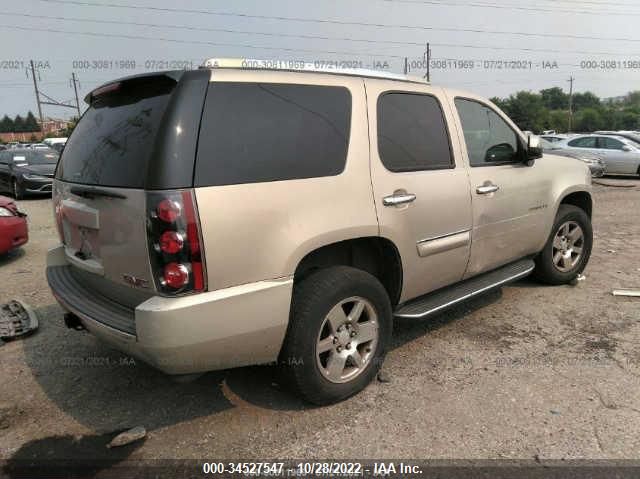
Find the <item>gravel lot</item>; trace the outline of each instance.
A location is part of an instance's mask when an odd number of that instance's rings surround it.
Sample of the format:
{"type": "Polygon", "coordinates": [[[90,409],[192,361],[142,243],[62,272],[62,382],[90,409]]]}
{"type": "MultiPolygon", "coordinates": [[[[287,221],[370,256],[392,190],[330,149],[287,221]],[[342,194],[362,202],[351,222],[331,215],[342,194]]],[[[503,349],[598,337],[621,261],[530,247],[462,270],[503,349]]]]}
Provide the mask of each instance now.
{"type": "Polygon", "coordinates": [[[312,408],[279,389],[270,367],[256,367],[210,373],[189,384],[177,384],[156,371],[98,343],[89,334],[67,330],[44,278],[45,251],[57,241],[49,199],[22,200],[20,207],[29,214],[31,241],[20,251],[0,259],[0,303],[20,297],[35,308],[42,324],[36,334],[0,345],[0,459],[99,457],[115,463],[123,459],[172,458],[535,458],[640,458],[640,348],[640,298],[612,297],[612,288],[640,286],[640,181],[634,179],[607,179],[607,183],[635,185],[627,188],[595,185],[594,252],[584,281],[575,286],[546,287],[524,280],[424,322],[397,321],[393,347],[384,366],[391,382],[376,382],[352,399],[328,408],[312,408]],[[149,432],[146,441],[118,449],[105,449],[115,430],[144,425],[149,432]]]}

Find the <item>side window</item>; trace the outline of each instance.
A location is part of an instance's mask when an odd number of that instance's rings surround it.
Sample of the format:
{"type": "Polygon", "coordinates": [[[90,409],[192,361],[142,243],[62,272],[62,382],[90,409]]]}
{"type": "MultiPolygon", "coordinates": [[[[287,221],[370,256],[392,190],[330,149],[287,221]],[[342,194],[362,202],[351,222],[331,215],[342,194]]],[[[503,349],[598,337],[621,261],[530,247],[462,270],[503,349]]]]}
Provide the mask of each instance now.
{"type": "Polygon", "coordinates": [[[349,90],[342,87],[263,83],[212,82],[209,86],[202,118],[195,172],[195,186],[210,186],[265,182],[338,175],[344,170],[348,149],[351,115],[351,96],[349,90]]]}
{"type": "Polygon", "coordinates": [[[500,164],[520,162],[520,142],[517,134],[494,110],[487,106],[475,101],[459,98],[455,98],[455,104],[461,121],[471,166],[488,166],[500,164]]]}
{"type": "Polygon", "coordinates": [[[568,141],[568,145],[572,147],[589,148],[596,148],[596,137],[583,137],[568,141]]]}
{"type": "Polygon", "coordinates": [[[8,153],[3,151],[0,151],[0,164],[7,164],[8,157],[8,153]]]}
{"type": "Polygon", "coordinates": [[[429,95],[410,93],[394,93],[383,93],[379,98],[377,107],[378,125],[378,148],[381,161],[387,169],[393,172],[402,172],[450,168],[454,166],[452,158],[448,133],[441,107],[437,99],[429,95]]]}
{"type": "Polygon", "coordinates": [[[598,144],[599,148],[605,149],[616,150],[622,150],[623,146],[623,143],[617,139],[605,137],[598,137],[598,144]]]}

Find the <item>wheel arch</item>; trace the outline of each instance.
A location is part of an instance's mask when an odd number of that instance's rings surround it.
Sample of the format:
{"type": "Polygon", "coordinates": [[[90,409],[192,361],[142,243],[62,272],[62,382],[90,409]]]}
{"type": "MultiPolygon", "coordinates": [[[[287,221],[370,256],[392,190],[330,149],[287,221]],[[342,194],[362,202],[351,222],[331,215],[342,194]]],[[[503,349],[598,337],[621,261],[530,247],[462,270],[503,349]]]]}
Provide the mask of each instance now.
{"type": "Polygon", "coordinates": [[[585,190],[569,191],[562,197],[558,205],[558,207],[563,204],[573,205],[583,210],[587,214],[590,219],[592,218],[593,208],[593,201],[590,192],[585,190]]]}
{"type": "Polygon", "coordinates": [[[294,274],[294,282],[302,280],[310,274],[317,270],[333,266],[349,266],[363,270],[371,274],[379,280],[387,292],[392,305],[398,304],[402,289],[403,272],[400,254],[395,244],[389,239],[378,236],[364,236],[334,242],[322,245],[305,254],[297,263],[294,274]]]}

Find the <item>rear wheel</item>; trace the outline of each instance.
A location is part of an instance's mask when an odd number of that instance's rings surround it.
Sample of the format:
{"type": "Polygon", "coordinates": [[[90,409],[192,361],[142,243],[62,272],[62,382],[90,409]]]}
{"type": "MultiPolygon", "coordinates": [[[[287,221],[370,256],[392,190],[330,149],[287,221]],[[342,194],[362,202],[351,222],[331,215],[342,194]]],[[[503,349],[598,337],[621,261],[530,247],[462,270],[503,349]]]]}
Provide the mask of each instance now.
{"type": "Polygon", "coordinates": [[[584,210],[572,205],[561,205],[558,211],[551,234],[545,246],[536,259],[536,267],[534,271],[534,277],[545,283],[557,285],[571,282],[583,271],[587,264],[591,253],[593,238],[591,222],[584,210]]]}
{"type": "Polygon", "coordinates": [[[368,273],[354,268],[340,266],[324,269],[314,273],[294,286],[292,313],[286,339],[280,358],[281,368],[290,387],[309,402],[321,405],[331,404],[346,398],[360,391],[375,377],[382,363],[392,331],[392,310],[386,290],[376,278],[368,273]]]}
{"type": "Polygon", "coordinates": [[[12,182],[13,195],[16,200],[20,200],[24,198],[24,191],[23,187],[19,185],[17,179],[14,178],[12,182]]]}

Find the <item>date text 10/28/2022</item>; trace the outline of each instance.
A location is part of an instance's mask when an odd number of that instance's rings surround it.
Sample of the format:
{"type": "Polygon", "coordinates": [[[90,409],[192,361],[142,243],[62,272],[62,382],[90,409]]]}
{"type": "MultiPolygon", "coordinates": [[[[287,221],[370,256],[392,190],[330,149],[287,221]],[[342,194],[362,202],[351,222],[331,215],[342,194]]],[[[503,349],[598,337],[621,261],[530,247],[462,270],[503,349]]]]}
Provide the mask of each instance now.
{"type": "Polygon", "coordinates": [[[289,464],[282,462],[232,462],[228,463],[220,462],[205,462],[202,466],[202,472],[208,475],[233,474],[249,476],[294,477],[321,476],[325,475],[351,477],[387,476],[395,474],[422,474],[421,468],[415,464],[388,462],[374,462],[367,464],[356,462],[300,462],[289,464]]]}

